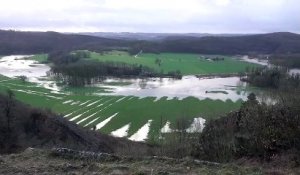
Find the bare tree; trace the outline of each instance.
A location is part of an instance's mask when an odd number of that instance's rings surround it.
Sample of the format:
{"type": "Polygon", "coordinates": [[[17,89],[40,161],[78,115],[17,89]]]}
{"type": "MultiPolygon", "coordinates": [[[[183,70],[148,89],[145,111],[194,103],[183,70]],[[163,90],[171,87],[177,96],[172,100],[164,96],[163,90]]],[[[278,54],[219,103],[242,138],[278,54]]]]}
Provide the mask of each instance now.
{"type": "Polygon", "coordinates": [[[6,93],[7,93],[7,98],[5,102],[4,110],[7,121],[7,127],[8,131],[11,131],[11,126],[10,128],[12,116],[12,109],[14,105],[14,103],[13,99],[15,95],[13,91],[9,89],[8,89],[6,93]]]}
{"type": "Polygon", "coordinates": [[[23,84],[24,83],[26,82],[28,78],[24,75],[23,75],[19,76],[19,77],[23,84]]]}

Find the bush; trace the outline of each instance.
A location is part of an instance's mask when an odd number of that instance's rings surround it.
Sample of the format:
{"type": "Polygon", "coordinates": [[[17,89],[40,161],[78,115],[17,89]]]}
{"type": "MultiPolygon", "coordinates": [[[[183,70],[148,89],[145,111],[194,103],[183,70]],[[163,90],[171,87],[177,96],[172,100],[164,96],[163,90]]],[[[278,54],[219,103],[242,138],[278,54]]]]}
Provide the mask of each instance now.
{"type": "Polygon", "coordinates": [[[248,101],[244,103],[239,111],[228,114],[226,117],[213,121],[208,122],[201,135],[197,146],[193,153],[194,156],[208,160],[224,162],[243,157],[253,157],[265,160],[270,160],[270,158],[279,153],[291,149],[300,150],[300,122],[299,109],[294,107],[299,104],[299,100],[292,103],[288,106],[280,103],[270,106],[265,104],[261,104],[252,96],[248,101]]]}

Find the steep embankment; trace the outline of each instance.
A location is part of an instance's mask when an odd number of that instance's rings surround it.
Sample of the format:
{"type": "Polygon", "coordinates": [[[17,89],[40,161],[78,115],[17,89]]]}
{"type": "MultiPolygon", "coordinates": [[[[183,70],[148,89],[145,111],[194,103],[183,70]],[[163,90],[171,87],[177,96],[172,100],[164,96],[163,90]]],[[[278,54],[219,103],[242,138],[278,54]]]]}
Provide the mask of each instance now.
{"type": "Polygon", "coordinates": [[[73,123],[66,120],[65,119],[50,112],[39,110],[23,104],[7,96],[0,95],[0,153],[9,153],[21,151],[29,147],[45,148],[60,147],[72,148],[78,150],[89,150],[99,152],[107,152],[112,153],[121,152],[125,153],[129,151],[127,148],[132,148],[137,154],[148,153],[147,151],[150,151],[150,147],[145,144],[133,142],[124,139],[116,138],[96,132],[85,129],[73,123]]]}

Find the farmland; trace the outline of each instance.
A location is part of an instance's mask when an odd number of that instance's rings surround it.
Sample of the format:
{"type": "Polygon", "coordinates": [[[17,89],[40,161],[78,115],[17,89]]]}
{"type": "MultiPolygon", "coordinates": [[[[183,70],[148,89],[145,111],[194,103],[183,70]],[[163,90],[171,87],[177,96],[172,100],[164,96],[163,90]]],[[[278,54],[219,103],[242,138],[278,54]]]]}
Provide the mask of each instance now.
{"type": "Polygon", "coordinates": [[[258,65],[240,61],[228,56],[217,56],[219,55],[211,56],[201,55],[197,54],[175,53],[170,53],[152,54],[150,53],[140,54],[135,57],[130,55],[126,52],[118,51],[111,51],[109,52],[105,52],[101,54],[95,52],[91,52],[91,59],[102,61],[106,61],[121,62],[130,64],[134,64],[146,66],[152,68],[157,71],[166,73],[170,71],[174,71],[178,70],[184,75],[188,75],[203,74],[207,75],[212,74],[229,74],[243,72],[245,71],[247,67],[254,67],[258,65]],[[209,58],[214,57],[224,58],[224,60],[218,61],[212,61],[204,58],[209,58]],[[156,60],[161,60],[160,64],[157,63],[156,60]]]}

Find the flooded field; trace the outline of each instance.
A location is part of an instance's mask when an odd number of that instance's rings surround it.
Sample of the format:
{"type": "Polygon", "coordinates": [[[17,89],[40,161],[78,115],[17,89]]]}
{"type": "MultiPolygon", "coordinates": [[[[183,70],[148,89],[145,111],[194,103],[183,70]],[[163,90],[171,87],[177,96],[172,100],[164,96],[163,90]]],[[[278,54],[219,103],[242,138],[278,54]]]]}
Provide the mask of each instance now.
{"type": "Polygon", "coordinates": [[[48,65],[43,64],[39,64],[35,61],[26,58],[30,57],[30,55],[15,55],[11,56],[6,56],[1,58],[0,61],[0,74],[1,74],[8,77],[25,76],[31,81],[35,81],[40,78],[45,77],[47,76],[47,72],[51,69],[48,65]]]}
{"type": "Polygon", "coordinates": [[[30,60],[31,55],[13,55],[11,56],[6,56],[1,58],[0,61],[0,74],[5,76],[8,77],[13,78],[21,76],[25,76],[29,82],[37,83],[38,86],[41,86],[50,89],[54,92],[58,92],[59,88],[57,87],[56,82],[52,80],[48,77],[48,73],[51,69],[48,65],[44,64],[40,64],[36,61],[32,60],[30,60]]]}
{"type": "Polygon", "coordinates": [[[139,79],[106,79],[103,84],[98,85],[101,87],[106,87],[110,89],[112,95],[136,96],[141,98],[146,97],[156,97],[157,100],[163,97],[168,97],[169,100],[175,98],[182,99],[191,96],[200,99],[200,100],[208,98],[210,99],[226,101],[227,100],[237,101],[238,100],[246,100],[248,93],[245,89],[247,84],[240,81],[239,77],[215,78],[198,78],[195,76],[185,76],[181,79],[161,78],[139,79]],[[106,83],[112,83],[112,82],[117,85],[104,85],[106,83]],[[118,85],[119,84],[130,84],[128,85],[118,85]]]}
{"type": "Polygon", "coordinates": [[[216,118],[226,113],[239,108],[241,104],[247,97],[250,91],[246,83],[241,82],[238,77],[228,77],[224,78],[216,77],[198,78],[195,76],[185,76],[181,79],[161,78],[133,79],[127,79],[109,78],[102,82],[91,87],[71,88],[63,86],[57,86],[57,83],[48,76],[49,66],[44,64],[40,64],[27,58],[31,55],[18,55],[16,56],[8,56],[0,58],[0,73],[8,78],[0,77],[0,91],[4,91],[8,88],[12,89],[15,93],[17,99],[37,107],[48,108],[60,114],[67,119],[84,127],[91,128],[95,128],[101,132],[110,134],[119,137],[126,137],[132,140],[139,141],[144,141],[152,137],[158,136],[159,132],[164,133],[168,133],[176,130],[176,121],[180,118],[184,117],[190,123],[186,130],[188,132],[201,132],[204,126],[206,120],[216,118]],[[28,77],[28,82],[23,82],[19,79],[13,77],[24,76],[28,77]]]}

